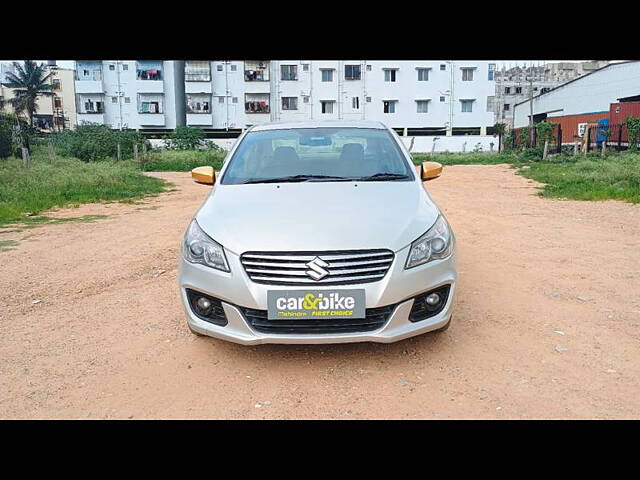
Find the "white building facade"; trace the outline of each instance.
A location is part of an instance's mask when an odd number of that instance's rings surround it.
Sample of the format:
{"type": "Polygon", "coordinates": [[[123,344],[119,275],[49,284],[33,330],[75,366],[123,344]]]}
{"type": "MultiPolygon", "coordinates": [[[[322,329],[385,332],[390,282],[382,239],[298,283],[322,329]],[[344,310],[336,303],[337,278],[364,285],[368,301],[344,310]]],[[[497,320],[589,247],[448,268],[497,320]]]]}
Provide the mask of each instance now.
{"type": "Polygon", "coordinates": [[[494,123],[493,105],[495,65],[488,62],[472,61],[263,60],[231,61],[130,61],[109,60],[105,61],[76,61],[76,76],[77,121],[105,124],[115,128],[131,128],[146,131],[171,130],[180,125],[199,127],[212,134],[228,132],[234,134],[256,124],[281,121],[336,120],[378,120],[397,130],[402,135],[431,136],[486,135],[494,123]]]}
{"type": "Polygon", "coordinates": [[[105,60],[103,61],[76,61],[76,104],[78,124],[89,123],[104,124],[116,129],[123,128],[146,130],[173,130],[176,126],[184,125],[184,63],[177,61],[155,61],[105,60]]]}
{"type": "Polygon", "coordinates": [[[436,135],[483,134],[495,123],[490,101],[495,89],[493,78],[494,65],[487,62],[469,61],[375,61],[350,60],[328,61],[290,60],[266,61],[185,61],[186,124],[212,130],[231,129],[242,130],[252,125],[269,122],[305,120],[378,120],[400,131],[409,130],[436,135]]]}

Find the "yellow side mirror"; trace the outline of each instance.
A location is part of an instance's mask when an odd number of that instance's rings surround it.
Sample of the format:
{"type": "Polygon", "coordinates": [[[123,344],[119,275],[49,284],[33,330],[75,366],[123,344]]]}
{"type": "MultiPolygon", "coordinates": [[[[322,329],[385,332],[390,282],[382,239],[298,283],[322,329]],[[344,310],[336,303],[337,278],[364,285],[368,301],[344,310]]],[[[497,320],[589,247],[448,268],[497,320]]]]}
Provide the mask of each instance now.
{"type": "Polygon", "coordinates": [[[192,178],[195,182],[210,185],[215,183],[216,179],[214,168],[210,166],[203,166],[195,168],[191,171],[192,178]]]}
{"type": "Polygon", "coordinates": [[[441,175],[443,168],[442,164],[432,161],[422,162],[421,169],[421,179],[424,181],[435,179],[441,175]]]}

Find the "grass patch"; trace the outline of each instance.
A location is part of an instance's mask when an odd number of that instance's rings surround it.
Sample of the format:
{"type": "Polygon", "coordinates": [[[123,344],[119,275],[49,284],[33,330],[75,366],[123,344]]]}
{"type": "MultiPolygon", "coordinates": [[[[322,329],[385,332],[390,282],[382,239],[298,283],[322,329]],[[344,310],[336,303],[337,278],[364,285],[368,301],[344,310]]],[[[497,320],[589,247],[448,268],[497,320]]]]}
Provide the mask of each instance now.
{"type": "Polygon", "coordinates": [[[215,170],[219,171],[226,153],[212,150],[161,150],[148,152],[148,158],[143,167],[143,171],[188,171],[200,166],[212,166],[215,170]]]}
{"type": "Polygon", "coordinates": [[[518,170],[521,175],[545,184],[541,192],[541,196],[579,200],[603,200],[612,199],[635,203],[640,203],[640,155],[621,154],[607,157],[579,159],[570,161],[534,162],[528,164],[529,168],[518,170]]]}
{"type": "Polygon", "coordinates": [[[502,153],[434,154],[436,155],[418,154],[413,155],[414,164],[418,165],[424,161],[436,161],[446,165],[497,164],[510,164],[517,168],[519,174],[536,181],[545,184],[540,193],[544,197],[578,200],[603,200],[612,199],[635,203],[640,203],[640,154],[627,152],[621,153],[611,152],[605,156],[595,152],[590,152],[585,155],[558,155],[550,156],[544,161],[536,157],[540,153],[532,150],[522,153],[502,153]]]}
{"type": "Polygon", "coordinates": [[[6,251],[9,250],[13,250],[10,247],[18,246],[18,242],[13,240],[0,240],[0,252],[6,251]]]}
{"type": "Polygon", "coordinates": [[[143,175],[135,163],[130,161],[106,161],[86,163],[70,158],[62,158],[51,164],[42,157],[34,154],[32,167],[22,168],[19,160],[13,158],[0,162],[0,225],[18,222],[27,225],[53,222],[58,223],[72,221],[96,221],[100,216],[73,217],[76,219],[53,219],[37,215],[41,212],[53,208],[94,202],[132,200],[151,194],[156,194],[166,190],[166,185],[163,180],[143,175]]]}

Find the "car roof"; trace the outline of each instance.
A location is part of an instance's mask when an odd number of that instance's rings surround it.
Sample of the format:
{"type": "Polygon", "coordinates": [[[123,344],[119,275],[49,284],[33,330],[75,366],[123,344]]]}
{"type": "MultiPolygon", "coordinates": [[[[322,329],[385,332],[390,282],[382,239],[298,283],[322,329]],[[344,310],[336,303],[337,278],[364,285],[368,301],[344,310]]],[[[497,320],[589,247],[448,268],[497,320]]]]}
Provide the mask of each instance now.
{"type": "Polygon", "coordinates": [[[251,127],[251,131],[261,131],[287,129],[318,128],[358,128],[381,129],[386,129],[387,127],[380,122],[376,121],[301,121],[297,122],[279,122],[256,125],[251,127]]]}

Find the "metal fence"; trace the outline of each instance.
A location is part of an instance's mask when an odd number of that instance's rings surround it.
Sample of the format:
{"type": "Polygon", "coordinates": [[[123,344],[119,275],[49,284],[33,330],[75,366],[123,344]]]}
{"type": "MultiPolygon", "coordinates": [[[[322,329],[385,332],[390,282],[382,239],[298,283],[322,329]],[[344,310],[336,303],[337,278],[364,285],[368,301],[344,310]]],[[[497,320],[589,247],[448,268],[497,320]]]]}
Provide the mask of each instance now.
{"type": "MultiPolygon", "coordinates": [[[[513,130],[513,142],[512,147],[515,148],[526,146],[527,148],[538,147],[544,147],[544,142],[538,138],[537,130],[533,127],[532,132],[528,129],[518,128],[513,130]],[[522,134],[526,131],[527,135],[522,134]]],[[[561,126],[558,124],[553,124],[553,130],[550,135],[550,139],[548,147],[548,153],[560,153],[563,143],[563,134],[561,126]]]]}

